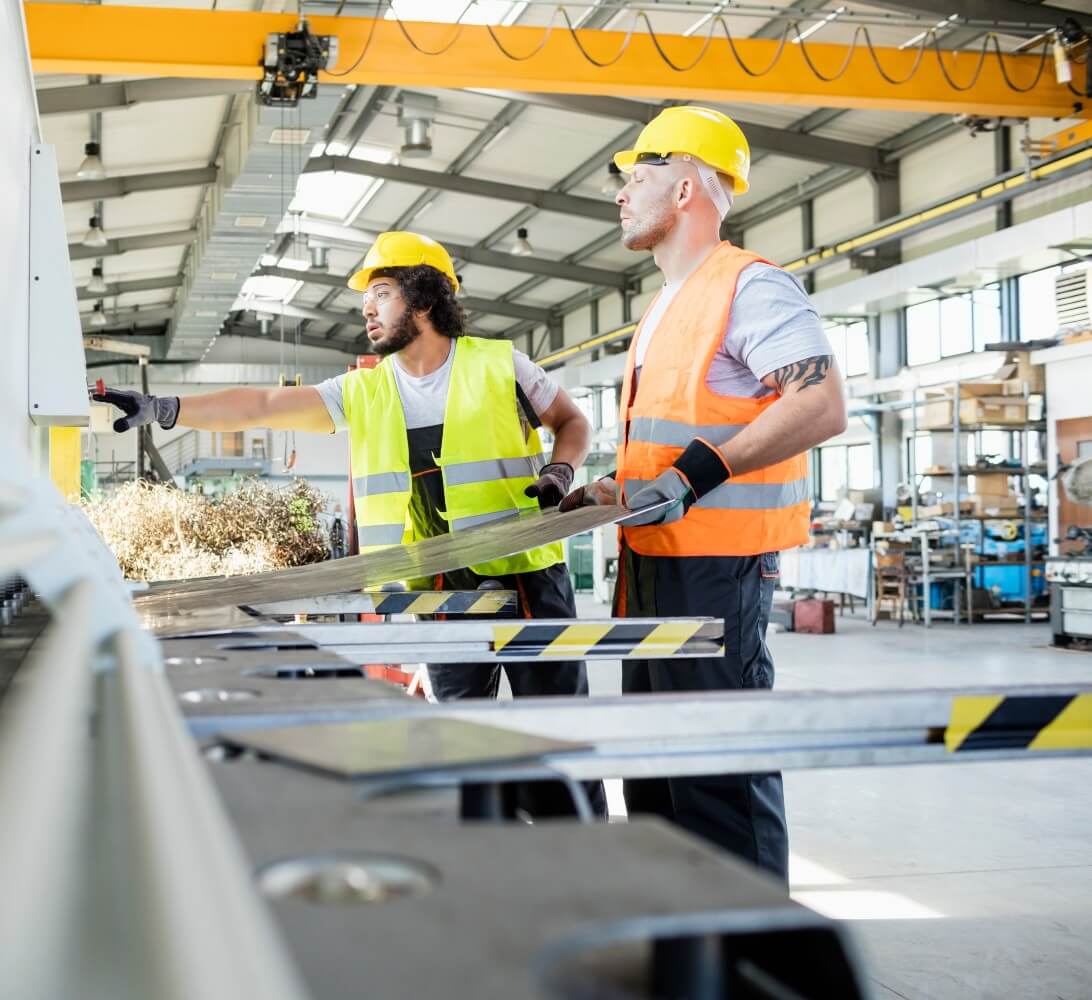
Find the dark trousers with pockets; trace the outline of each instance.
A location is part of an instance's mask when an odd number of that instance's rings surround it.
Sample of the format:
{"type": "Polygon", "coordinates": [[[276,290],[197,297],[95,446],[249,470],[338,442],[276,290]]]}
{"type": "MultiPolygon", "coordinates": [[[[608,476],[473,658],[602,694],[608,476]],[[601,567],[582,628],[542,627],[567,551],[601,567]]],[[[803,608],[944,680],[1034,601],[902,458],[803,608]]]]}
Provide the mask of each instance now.
{"type": "MultiPolygon", "coordinates": [[[[528,662],[431,664],[428,668],[434,696],[441,701],[468,698],[495,698],[498,692],[501,667],[506,672],[514,697],[566,696],[588,696],[587,670],[583,661],[550,661],[536,659],[528,662]]],[[[545,569],[494,578],[506,589],[516,591],[519,598],[519,617],[538,619],[567,619],[576,617],[575,597],[565,564],[556,564],[545,569]]],[[[542,818],[575,815],[570,790],[561,781],[515,783],[506,798],[509,813],[520,807],[533,817],[542,818]]],[[[484,578],[466,570],[445,576],[445,587],[474,590],[484,578]]],[[[605,793],[601,781],[583,783],[594,812],[602,817],[606,815],[605,793]]]]}
{"type": "MultiPolygon", "coordinates": [[[[673,660],[623,661],[623,693],[638,693],[716,690],[771,689],[774,681],[774,665],[765,637],[778,571],[777,553],[743,557],[646,557],[624,549],[620,594],[624,588],[626,617],[708,616],[725,620],[725,650],[723,656],[673,660]]],[[[788,839],[781,775],[772,773],[629,780],[623,783],[628,813],[655,813],[787,881],[788,839]]]]}

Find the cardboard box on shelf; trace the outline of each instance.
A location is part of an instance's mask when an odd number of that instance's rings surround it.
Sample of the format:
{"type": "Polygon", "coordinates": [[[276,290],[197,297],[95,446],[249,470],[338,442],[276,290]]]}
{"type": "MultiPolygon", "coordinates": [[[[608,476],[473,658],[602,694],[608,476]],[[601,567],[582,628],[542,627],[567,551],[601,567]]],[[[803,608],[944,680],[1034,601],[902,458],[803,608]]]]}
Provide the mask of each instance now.
{"type": "MultiPolygon", "coordinates": [[[[1020,425],[1027,422],[1027,405],[1024,400],[1001,396],[991,396],[975,397],[960,399],[960,423],[964,428],[982,424],[1001,425],[1020,425]]],[[[931,399],[927,398],[921,412],[920,426],[924,429],[949,429],[953,422],[953,399],[931,399]]]]}
{"type": "MultiPolygon", "coordinates": [[[[918,507],[918,519],[938,517],[952,517],[955,512],[955,501],[945,501],[935,505],[918,507]]],[[[969,514],[974,513],[975,501],[967,496],[960,499],[960,513],[969,514]]]]}
{"type": "Polygon", "coordinates": [[[975,493],[993,497],[1010,495],[1009,478],[1009,472],[994,472],[973,472],[975,493]]]}
{"type": "Polygon", "coordinates": [[[985,517],[1002,517],[1015,515],[1020,512],[1019,498],[1013,495],[993,495],[973,494],[968,497],[973,503],[973,512],[976,516],[985,517]]]}
{"type": "Polygon", "coordinates": [[[1005,395],[1023,395],[1023,383],[1027,383],[1029,394],[1045,393],[1045,369],[1043,365],[1031,365],[1029,351],[1010,351],[1006,356],[1005,361],[993,377],[1006,382],[1005,395]]]}

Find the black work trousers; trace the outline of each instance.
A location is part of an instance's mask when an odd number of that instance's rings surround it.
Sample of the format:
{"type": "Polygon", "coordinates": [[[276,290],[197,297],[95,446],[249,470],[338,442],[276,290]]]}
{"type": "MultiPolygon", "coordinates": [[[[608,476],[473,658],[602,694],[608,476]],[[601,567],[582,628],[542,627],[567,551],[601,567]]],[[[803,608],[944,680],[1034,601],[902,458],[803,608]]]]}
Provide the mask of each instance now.
{"type": "MultiPolygon", "coordinates": [[[[441,701],[468,698],[495,698],[498,692],[501,667],[505,670],[514,697],[569,696],[588,696],[588,686],[584,661],[553,661],[535,659],[526,662],[430,664],[428,668],[434,696],[441,701]]],[[[567,619],[576,617],[575,599],[566,565],[561,563],[537,571],[487,578],[498,580],[506,590],[515,590],[518,596],[518,617],[540,619],[567,619]]],[[[561,781],[515,783],[505,794],[505,811],[512,815],[517,807],[534,817],[541,818],[576,815],[571,793],[561,781]]],[[[486,579],[467,569],[444,576],[444,586],[450,589],[476,589],[486,579]]],[[[599,816],[606,816],[605,794],[601,781],[583,783],[593,810],[599,816]]]]}
{"type": "MultiPolygon", "coordinates": [[[[623,693],[654,693],[713,690],[772,689],[775,667],[765,637],[778,571],[777,553],[743,557],[669,557],[643,556],[624,548],[618,598],[624,596],[626,617],[709,616],[725,620],[725,650],[723,656],[673,660],[623,661],[623,693]]],[[[624,782],[624,795],[629,814],[654,813],[787,881],[788,841],[781,773],[768,773],[629,780],[624,782]]]]}

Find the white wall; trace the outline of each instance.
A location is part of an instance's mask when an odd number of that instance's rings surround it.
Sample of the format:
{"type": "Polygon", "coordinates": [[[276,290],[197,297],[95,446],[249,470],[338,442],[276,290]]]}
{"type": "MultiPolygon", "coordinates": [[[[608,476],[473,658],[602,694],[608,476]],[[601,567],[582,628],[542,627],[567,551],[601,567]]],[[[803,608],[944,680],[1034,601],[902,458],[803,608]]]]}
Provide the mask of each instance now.
{"type": "Polygon", "coordinates": [[[817,245],[828,246],[868,229],[875,221],[875,192],[873,183],[869,177],[863,176],[814,199],[813,218],[814,240],[817,245]]]}
{"type": "Polygon", "coordinates": [[[0,145],[0,250],[0,342],[3,362],[0,366],[0,446],[29,455],[36,436],[28,418],[28,390],[29,174],[30,147],[40,141],[37,110],[27,48],[22,6],[18,0],[0,0],[0,62],[6,68],[4,94],[0,107],[3,141],[0,145]]]}
{"type": "Polygon", "coordinates": [[[800,209],[792,209],[766,222],[748,228],[744,234],[743,243],[746,249],[750,250],[775,263],[785,263],[800,256],[804,250],[800,209]]]}

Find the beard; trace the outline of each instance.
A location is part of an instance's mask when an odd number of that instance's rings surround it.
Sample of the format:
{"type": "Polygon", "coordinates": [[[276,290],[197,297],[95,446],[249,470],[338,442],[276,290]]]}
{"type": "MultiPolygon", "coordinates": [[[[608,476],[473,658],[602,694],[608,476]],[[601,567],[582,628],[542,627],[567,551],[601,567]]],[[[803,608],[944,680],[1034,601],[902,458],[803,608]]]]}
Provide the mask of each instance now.
{"type": "Polygon", "coordinates": [[[380,341],[372,343],[372,350],[379,356],[386,356],[396,353],[409,345],[420,336],[420,332],[408,307],[399,318],[389,328],[389,333],[380,341]]]}
{"type": "Polygon", "coordinates": [[[652,250],[664,240],[673,229],[676,221],[670,196],[666,196],[659,204],[651,206],[648,212],[639,218],[631,219],[629,227],[622,232],[622,244],[627,249],[637,251],[652,250]]]}

